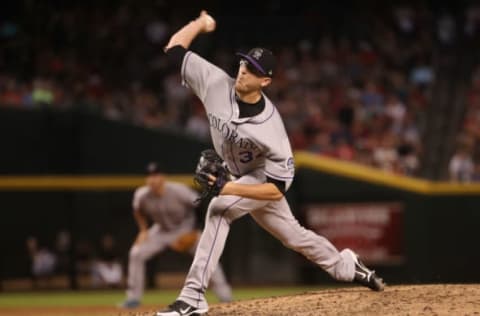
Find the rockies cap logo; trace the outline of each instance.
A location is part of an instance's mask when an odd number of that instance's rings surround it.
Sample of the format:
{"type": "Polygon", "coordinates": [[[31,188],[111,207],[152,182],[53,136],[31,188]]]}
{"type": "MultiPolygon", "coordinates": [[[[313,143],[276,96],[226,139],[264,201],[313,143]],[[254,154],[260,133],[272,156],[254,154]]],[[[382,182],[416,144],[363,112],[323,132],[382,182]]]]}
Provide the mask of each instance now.
{"type": "Polygon", "coordinates": [[[257,60],[258,60],[262,57],[263,53],[263,49],[257,49],[252,53],[252,57],[256,59],[257,60]]]}

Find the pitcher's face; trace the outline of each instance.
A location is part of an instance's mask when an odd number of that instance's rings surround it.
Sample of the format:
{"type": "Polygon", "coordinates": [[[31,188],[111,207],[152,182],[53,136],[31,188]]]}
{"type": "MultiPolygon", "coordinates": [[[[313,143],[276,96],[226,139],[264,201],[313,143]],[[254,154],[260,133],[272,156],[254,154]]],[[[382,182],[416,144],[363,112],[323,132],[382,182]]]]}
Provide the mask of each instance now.
{"type": "Polygon", "coordinates": [[[258,91],[265,87],[271,82],[271,78],[266,77],[259,72],[253,67],[250,66],[248,60],[241,59],[239,67],[235,84],[235,88],[238,93],[243,94],[247,94],[256,91],[258,91]]]}

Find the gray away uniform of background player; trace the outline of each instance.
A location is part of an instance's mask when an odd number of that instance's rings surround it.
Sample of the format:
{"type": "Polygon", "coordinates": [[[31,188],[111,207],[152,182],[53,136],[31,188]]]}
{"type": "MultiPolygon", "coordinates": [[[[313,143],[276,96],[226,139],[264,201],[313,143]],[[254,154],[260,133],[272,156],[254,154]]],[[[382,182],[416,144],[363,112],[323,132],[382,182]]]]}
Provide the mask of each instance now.
{"type": "MultiPolygon", "coordinates": [[[[271,101],[264,95],[265,105],[264,111],[253,117],[239,118],[239,109],[235,95],[235,81],[222,70],[191,51],[187,51],[184,57],[182,67],[182,79],[191,88],[204,104],[211,128],[211,134],[216,152],[226,161],[231,172],[239,177],[235,182],[247,184],[266,183],[266,177],[284,181],[287,190],[294,178],[294,166],[291,147],[281,117],[271,101]]],[[[336,280],[353,281],[355,272],[354,253],[348,249],[340,252],[326,239],[301,226],[293,216],[285,196],[277,201],[257,200],[231,195],[220,195],[212,200],[209,206],[205,226],[191,267],[184,286],[178,299],[202,310],[209,309],[204,294],[209,280],[219,261],[232,221],[249,213],[258,224],[282,242],[285,246],[301,253],[326,271],[336,280]]]]}
{"type": "MultiPolygon", "coordinates": [[[[141,211],[155,223],[148,229],[148,238],[140,244],[134,245],[130,250],[129,257],[128,278],[127,301],[139,301],[143,294],[145,278],[145,261],[149,259],[156,254],[164,250],[182,235],[190,232],[194,229],[195,221],[194,211],[195,206],[194,202],[198,196],[196,192],[182,184],[165,181],[164,195],[160,196],[154,194],[148,186],[142,186],[135,191],[133,201],[133,209],[141,211]]],[[[212,276],[212,289],[222,302],[231,300],[231,289],[220,266],[219,266],[212,276]]],[[[188,252],[193,255],[195,251],[196,244],[188,252]]]]}

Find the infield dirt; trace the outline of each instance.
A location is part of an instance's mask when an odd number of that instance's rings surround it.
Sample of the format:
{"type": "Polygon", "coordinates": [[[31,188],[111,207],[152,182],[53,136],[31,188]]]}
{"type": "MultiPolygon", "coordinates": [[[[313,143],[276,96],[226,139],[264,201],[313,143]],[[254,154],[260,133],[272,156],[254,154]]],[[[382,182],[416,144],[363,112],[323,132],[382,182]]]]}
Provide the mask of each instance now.
{"type": "MultiPolygon", "coordinates": [[[[321,290],[294,295],[239,301],[230,303],[212,304],[209,312],[205,315],[212,316],[318,316],[386,315],[447,315],[451,316],[462,315],[480,315],[480,284],[444,284],[440,285],[418,285],[390,286],[386,288],[384,292],[375,292],[360,287],[344,288],[332,290],[321,290]]],[[[50,308],[20,309],[0,309],[0,315],[30,315],[41,316],[80,315],[153,316],[156,308],[162,306],[145,306],[139,311],[124,311],[107,307],[50,308]]]]}

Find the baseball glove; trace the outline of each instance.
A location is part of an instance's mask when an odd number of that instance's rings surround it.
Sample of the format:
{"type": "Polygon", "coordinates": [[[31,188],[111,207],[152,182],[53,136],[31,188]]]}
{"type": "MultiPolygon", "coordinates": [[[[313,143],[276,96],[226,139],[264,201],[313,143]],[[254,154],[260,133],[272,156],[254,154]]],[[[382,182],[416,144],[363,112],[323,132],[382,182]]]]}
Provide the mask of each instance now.
{"type": "Polygon", "coordinates": [[[201,194],[197,201],[204,201],[216,196],[220,193],[227,181],[231,181],[231,175],[226,166],[226,165],[219,155],[213,149],[208,149],[201,152],[201,155],[195,171],[194,181],[201,193],[201,194]],[[216,177],[215,182],[210,179],[209,175],[216,177]]]}

